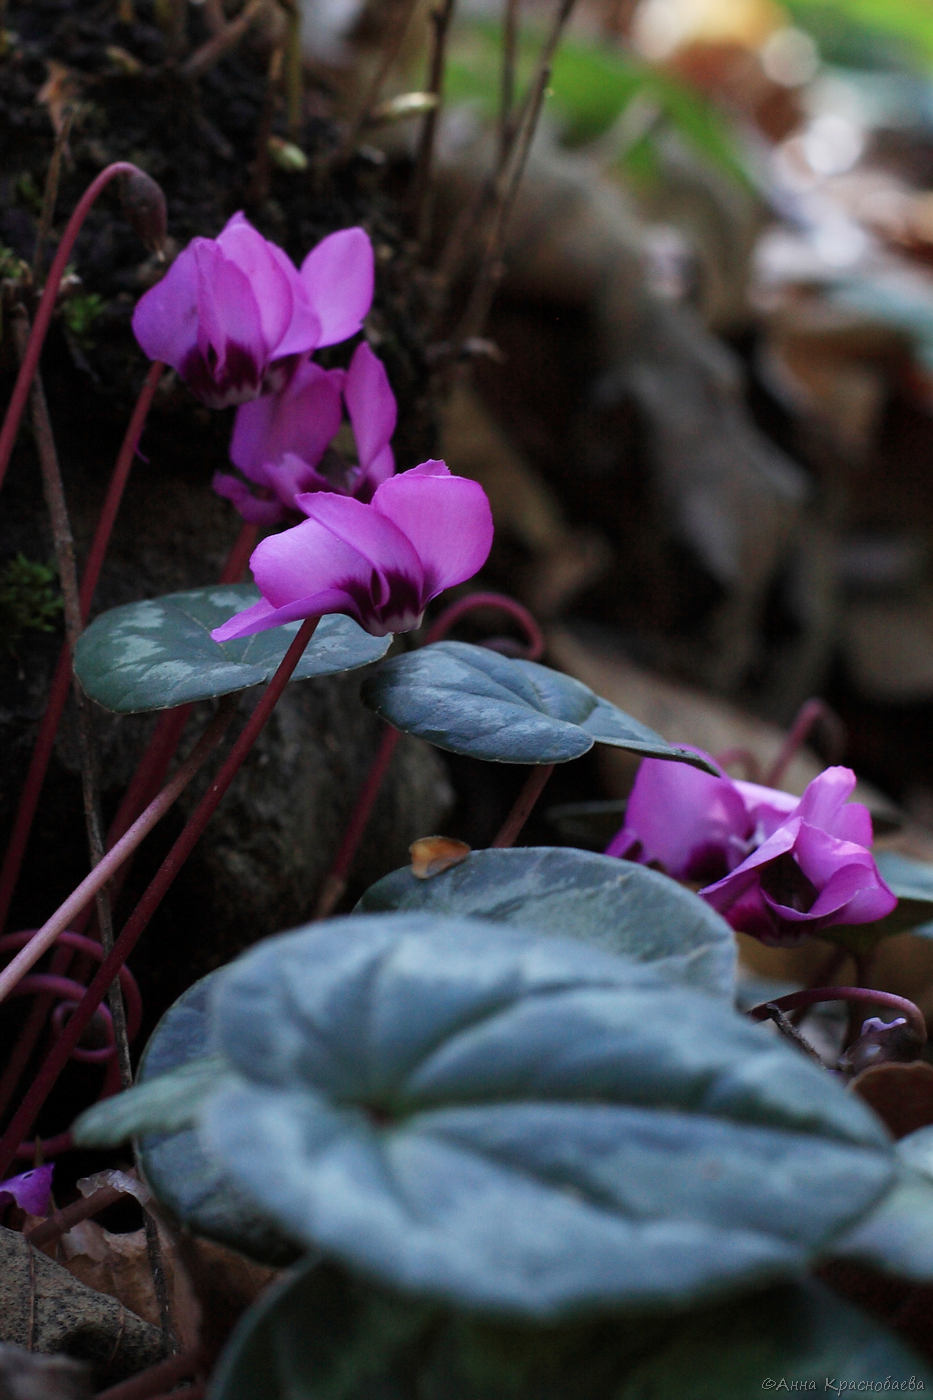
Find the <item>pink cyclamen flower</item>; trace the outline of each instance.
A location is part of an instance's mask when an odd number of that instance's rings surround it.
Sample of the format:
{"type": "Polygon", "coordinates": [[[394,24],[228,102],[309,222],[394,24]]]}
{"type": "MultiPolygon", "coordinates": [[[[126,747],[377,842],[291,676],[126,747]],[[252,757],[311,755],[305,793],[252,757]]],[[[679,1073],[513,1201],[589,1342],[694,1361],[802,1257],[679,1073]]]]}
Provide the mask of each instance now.
{"type": "Polygon", "coordinates": [[[492,544],[493,524],[489,503],[478,482],[452,475],[444,463],[432,460],[388,479],[377,488],[370,503],[329,492],[298,495],[296,504],[309,517],[298,525],[263,540],[251,556],[251,568],[262,599],[212,632],[215,641],[222,643],[292,621],[332,613],[347,614],[373,635],[381,636],[418,627],[427,603],[446,588],[469,578],[483,566],[492,544]]]}
{"type": "Polygon", "coordinates": [[[296,495],[312,491],[335,491],[369,501],[378,485],[395,471],[390,441],[396,425],[396,402],[382,363],[365,342],[356,348],[348,370],[326,371],[309,359],[302,360],[284,389],[242,405],[237,412],[230,449],[231,459],[249,481],[224,473],[215,473],[212,486],[220,495],[231,501],[246,520],[270,525],[282,519],[289,510],[297,512],[296,495]],[[342,400],[346,405],[357,448],[357,464],[349,463],[330,446],[342,422],[342,400]]]}
{"type": "Polygon", "coordinates": [[[344,229],[325,238],[307,255],[299,271],[281,248],[264,238],[239,212],[230,219],[216,240],[197,237],[181,252],[163,278],[140,299],[133,316],[134,334],[145,353],[174,367],[200,400],[214,409],[248,401],[285,384],[299,355],[343,340],[358,332],[371,303],[373,290],[373,253],[369,238],[361,228],[344,229]]]}
{"type": "Polygon", "coordinates": [[[45,1164],[0,1182],[0,1210],[12,1201],[29,1215],[39,1216],[47,1214],[51,1201],[51,1187],[54,1164],[45,1164]]]}
{"type": "MultiPolygon", "coordinates": [[[[605,852],[660,867],[673,878],[703,883],[722,877],[738,865],[796,806],[798,798],[782,791],[711,774],[686,765],[648,758],[641,763],[626,808],[625,823],[605,852]]],[[[710,763],[716,763],[707,753],[693,749],[710,763]]]]}
{"type": "Polygon", "coordinates": [[[729,874],[699,892],[735,927],[773,945],[790,946],[823,928],[874,922],[890,913],[898,901],[879,873],[870,850],[873,838],[871,817],[864,804],[848,801],[857,779],[851,769],[832,766],[811,781],[800,800],[783,822],[729,874]]]}
{"type": "Polygon", "coordinates": [[[811,782],[800,799],[782,791],[709,774],[682,765],[651,759],[642,762],[627,808],[625,824],[606,852],[658,865],[675,878],[707,883],[698,892],[736,928],[771,944],[791,945],[826,926],[872,922],[892,911],[897,900],[879,874],[870,850],[873,836],[870,814],[863,804],[847,801],[856,783],[850,768],[830,767],[811,782]]]}

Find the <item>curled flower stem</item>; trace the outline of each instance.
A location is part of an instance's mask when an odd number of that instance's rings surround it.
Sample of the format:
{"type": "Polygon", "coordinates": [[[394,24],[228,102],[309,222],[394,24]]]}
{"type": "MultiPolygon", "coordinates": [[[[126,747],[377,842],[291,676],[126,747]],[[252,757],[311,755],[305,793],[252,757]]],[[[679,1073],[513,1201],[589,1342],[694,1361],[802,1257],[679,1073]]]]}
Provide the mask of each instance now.
{"type": "MultiPolygon", "coordinates": [[[[11,1049],[0,1080],[0,1117],[5,1112],[18,1082],[45,1026],[53,998],[44,994],[36,998],[26,1023],[11,1049]]],[[[73,953],[79,953],[99,961],[103,955],[100,943],[68,929],[57,940],[56,957],[51,969],[53,975],[65,975],[73,953]]],[[[137,1033],[141,1019],[142,1007],[137,985],[128,968],[122,968],[120,978],[127,1004],[130,1039],[137,1033]]],[[[22,947],[31,937],[30,930],[2,936],[0,940],[0,954],[22,947]]]]}
{"type": "Polygon", "coordinates": [[[777,787],[791,761],[818,724],[823,726],[831,761],[837,761],[845,748],[845,727],[833,710],[820,698],[811,698],[802,705],[786,737],[778,754],[762,780],[766,786],[777,787]]]}
{"type": "MultiPolygon", "coordinates": [[[[113,946],[100,965],[85,994],[56,1042],[0,1141],[0,1180],[30,1129],[78,1040],[93,1016],[114,977],[125,962],[230,785],[287,684],[320,619],[315,617],[304,621],[225,760],[159,868],[113,946]]],[[[102,866],[121,851],[119,865],[139,842],[130,838],[140,825],[141,817],[101,862],[102,866]]],[[[64,905],[46,926],[46,948],[49,944],[48,930],[60,921],[64,905]]],[[[230,713],[225,705],[215,721],[223,717],[225,726],[230,713]]],[[[0,975],[0,993],[5,979],[13,964],[0,975]]],[[[78,890],[84,888],[99,870],[98,866],[78,890]]],[[[94,894],[86,890],[78,907],[94,894]]],[[[76,899],[77,890],[66,905],[76,899]]],[[[198,770],[193,768],[186,781],[198,770]]],[[[32,943],[23,952],[31,951],[32,943]]]]}
{"type": "Polygon", "coordinates": [[[0,486],[3,481],[31,386],[37,369],[42,347],[50,324],[60,284],[71,252],[78,234],[91,207],[104,188],[118,175],[129,174],[145,175],[134,163],[119,161],[108,166],[95,177],[76,206],[66,226],[48,275],[27,347],[14,386],[6,416],[0,431],[0,486]]]}
{"type": "Polygon", "coordinates": [[[555,764],[543,764],[532,769],[515,802],[511,811],[491,844],[491,848],[503,848],[512,846],[526,823],[538,799],[554,770],[555,764]]]}
{"type": "Polygon", "coordinates": [[[844,1001],[848,1003],[884,1007],[903,1017],[918,1036],[921,1045],[927,1041],[927,1030],[925,1020],[919,1008],[910,1000],[895,994],[858,986],[824,986],[802,989],[759,1005],[749,1010],[747,1014],[752,1020],[764,1020],[772,1016],[773,1009],[779,1012],[789,1012],[795,1009],[833,1001],[844,1001]]]}
{"type": "Polygon", "coordinates": [[[469,594],[448,606],[438,617],[425,635],[425,645],[430,644],[444,638],[458,621],[467,613],[485,608],[493,608],[501,610],[517,622],[525,632],[526,644],[525,660],[539,660],[544,651],[544,639],[540,628],[531,613],[520,603],[507,595],[491,592],[479,592],[469,594]]]}

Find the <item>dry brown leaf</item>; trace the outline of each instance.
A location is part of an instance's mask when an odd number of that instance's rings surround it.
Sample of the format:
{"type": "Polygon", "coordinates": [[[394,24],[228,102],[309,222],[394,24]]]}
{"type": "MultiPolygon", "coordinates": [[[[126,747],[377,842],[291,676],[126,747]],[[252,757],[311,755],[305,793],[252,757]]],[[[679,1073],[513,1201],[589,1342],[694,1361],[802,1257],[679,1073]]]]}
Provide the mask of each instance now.
{"type": "Polygon", "coordinates": [[[885,1124],[895,1138],[901,1138],[918,1129],[933,1124],[933,1065],[920,1061],[907,1064],[883,1064],[870,1067],[854,1078],[851,1085],[852,1090],[865,1100],[885,1124]]]}
{"type": "Polygon", "coordinates": [[[57,137],[61,138],[66,128],[69,112],[80,93],[79,81],[75,72],[53,59],[49,59],[47,65],[49,76],[37,95],[37,102],[47,107],[52,125],[57,137]]]}
{"type": "Polygon", "coordinates": [[[471,847],[460,840],[443,836],[432,836],[418,839],[409,846],[412,874],[419,879],[426,880],[464,861],[470,853],[471,847]]]}

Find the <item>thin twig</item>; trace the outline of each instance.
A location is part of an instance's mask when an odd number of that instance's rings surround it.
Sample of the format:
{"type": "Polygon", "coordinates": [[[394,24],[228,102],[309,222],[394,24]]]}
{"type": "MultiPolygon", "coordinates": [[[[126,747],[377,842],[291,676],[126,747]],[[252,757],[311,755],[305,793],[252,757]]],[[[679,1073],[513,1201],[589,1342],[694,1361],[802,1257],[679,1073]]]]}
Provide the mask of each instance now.
{"type": "Polygon", "coordinates": [[[377,101],[386,77],[398,57],[408,26],[419,0],[407,0],[395,28],[386,41],[378,64],[356,113],[348,128],[333,158],[333,163],[338,166],[348,160],[356,148],[362,130],[369,118],[371,112],[377,101]]]}
{"type": "Polygon", "coordinates": [[[521,0],[506,0],[503,27],[503,42],[499,121],[499,170],[505,166],[514,136],[513,111],[515,96],[518,44],[518,16],[521,0]]]}
{"type": "Polygon", "coordinates": [[[446,53],[446,44],[456,0],[442,0],[441,4],[431,12],[431,40],[426,91],[437,98],[436,104],[427,111],[423,119],[416,153],[412,193],[412,222],[419,245],[423,249],[429,241],[433,211],[430,197],[433,156],[437,130],[440,118],[446,53]]]}
{"type": "Polygon", "coordinates": [[[181,66],[180,71],[187,78],[199,77],[218,62],[227,52],[238,44],[253,23],[267,7],[269,0],[249,0],[243,10],[219,32],[214,34],[189,56],[181,66]]]}
{"type": "Polygon", "coordinates": [[[485,251],[477,273],[473,289],[458,330],[452,338],[455,344],[480,334],[504,269],[501,261],[507,225],[517,196],[550,80],[552,60],[562,33],[576,4],[576,0],[561,0],[552,28],[539,55],[537,71],[516,133],[514,155],[510,149],[507,167],[501,169],[500,189],[485,251]]]}
{"type": "Polygon", "coordinates": [[[56,129],[55,141],[44,188],[42,205],[36,237],[32,266],[32,274],[34,282],[40,282],[45,249],[52,223],[60,179],[61,165],[74,117],[73,108],[67,107],[56,129]]]}

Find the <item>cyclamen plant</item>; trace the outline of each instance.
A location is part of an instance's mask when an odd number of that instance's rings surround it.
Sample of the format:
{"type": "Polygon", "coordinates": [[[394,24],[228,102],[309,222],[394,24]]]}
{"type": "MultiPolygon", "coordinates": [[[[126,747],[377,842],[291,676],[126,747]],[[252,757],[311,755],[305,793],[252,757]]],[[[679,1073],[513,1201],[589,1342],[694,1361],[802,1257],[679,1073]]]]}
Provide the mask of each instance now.
{"type": "MultiPolygon", "coordinates": [[[[416,633],[432,600],[485,565],[494,521],[483,489],[434,460],[394,474],[395,402],[379,359],[361,342],[345,371],[322,370],[309,356],[360,331],[372,296],[371,248],[360,229],[331,234],[297,267],[237,214],[215,240],[197,238],[141,302],[133,322],[142,347],[172,365],[206,404],[240,405],[230,455],[247,480],[224,476],[218,487],[256,525],[305,517],[259,542],[251,558],[257,589],[231,581],[102,613],[76,641],[73,666],[85,693],[115,711],[167,710],[267,682],[260,700],[153,880],[80,995],[68,981],[69,1013],[0,1142],[0,1190],[39,1207],[46,1176],[27,1192],[9,1164],[29,1155],[36,1114],[81,1037],[289,680],[369,666],[362,701],[395,728],[477,761],[525,764],[530,776],[495,844],[424,880],[408,868],[385,875],[348,915],[269,938],[191,988],[164,1016],[143,1056],[137,1086],[90,1109],[73,1129],[79,1144],[116,1143],[136,1134],[143,1170],[164,1207],[194,1229],[273,1262],[305,1256],[242,1320],[211,1375],[211,1400],[284,1400],[286,1376],[309,1395],[436,1394],[451,1400],[690,1393],[697,1375],[719,1400],[758,1392],[763,1366],[796,1382],[864,1367],[933,1384],[923,1361],[808,1271],[842,1262],[933,1283],[933,1125],[894,1144],[880,1120],[825,1067],[754,1023],[789,999],[737,1013],[734,925],[774,941],[890,931],[898,887],[913,925],[933,910],[921,867],[888,879],[849,769],[827,768],[800,797],[729,778],[707,754],[674,745],[573,679],[521,655],[429,637],[379,665],[394,632],[416,633]],[[606,855],[570,848],[510,848],[553,766],[584,754],[598,742],[643,758],[622,831],[606,855]],[[345,407],[357,441],[356,466],[326,458],[345,407]]],[[[138,801],[87,878],[35,933],[14,934],[0,998],[26,988],[29,970],[53,947],[84,946],[74,926],[221,741],[232,714],[225,705],[158,793],[138,801]]],[[[923,1017],[910,1002],[867,987],[811,987],[794,994],[802,1005],[837,997],[897,1013],[855,1035],[845,1073],[923,1042],[923,1017]]],[[[133,1392],[153,1395],[186,1375],[200,1383],[213,1360],[198,1349],[133,1392]]],[[[519,604],[481,595],[515,617],[519,604]]]]}

